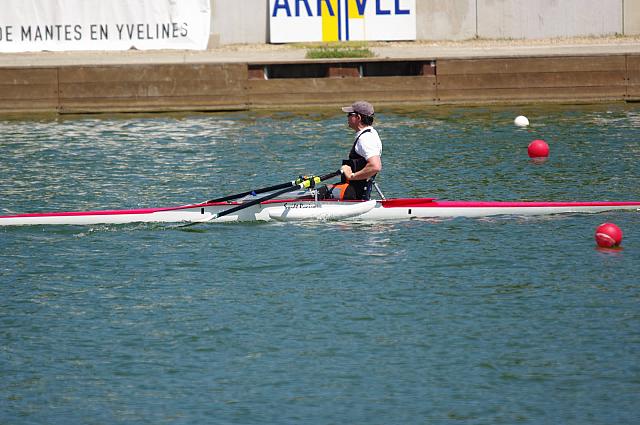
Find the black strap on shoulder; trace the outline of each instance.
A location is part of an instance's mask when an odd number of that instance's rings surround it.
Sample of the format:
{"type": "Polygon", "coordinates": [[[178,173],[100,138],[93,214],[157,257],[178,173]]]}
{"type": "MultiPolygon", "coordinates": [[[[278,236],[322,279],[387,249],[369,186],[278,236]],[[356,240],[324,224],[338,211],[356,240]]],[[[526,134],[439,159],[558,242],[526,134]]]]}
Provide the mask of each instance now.
{"type": "Polygon", "coordinates": [[[355,149],[355,147],[360,137],[364,134],[368,132],[371,132],[371,128],[368,128],[360,133],[356,138],[353,145],[352,149],[355,149]]]}

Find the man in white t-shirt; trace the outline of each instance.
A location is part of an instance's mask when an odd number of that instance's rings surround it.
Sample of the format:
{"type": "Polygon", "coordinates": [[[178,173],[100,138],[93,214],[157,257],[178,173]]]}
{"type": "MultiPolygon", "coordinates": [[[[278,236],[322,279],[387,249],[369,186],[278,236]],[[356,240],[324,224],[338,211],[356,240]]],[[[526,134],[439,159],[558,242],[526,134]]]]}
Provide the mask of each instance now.
{"type": "Polygon", "coordinates": [[[355,139],[348,160],[344,160],[341,170],[343,174],[344,184],[340,191],[339,199],[359,199],[368,200],[370,196],[373,180],[382,168],[381,156],[382,152],[382,142],[377,132],[372,126],[374,118],[374,107],[366,101],[357,101],[350,106],[342,108],[342,111],[347,113],[348,124],[356,133],[355,139]]]}

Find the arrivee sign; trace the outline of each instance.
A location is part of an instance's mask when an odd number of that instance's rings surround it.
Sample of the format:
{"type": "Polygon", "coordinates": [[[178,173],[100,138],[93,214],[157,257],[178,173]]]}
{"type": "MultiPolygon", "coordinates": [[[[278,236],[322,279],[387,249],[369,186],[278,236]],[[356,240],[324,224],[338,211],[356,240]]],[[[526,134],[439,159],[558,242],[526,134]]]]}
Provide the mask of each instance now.
{"type": "Polygon", "coordinates": [[[210,31],[210,0],[51,0],[2,0],[2,11],[0,15],[0,52],[89,50],[166,49],[206,49],[210,31]]]}
{"type": "Polygon", "coordinates": [[[270,41],[274,43],[328,41],[371,40],[416,40],[416,0],[270,0],[270,41]]]}

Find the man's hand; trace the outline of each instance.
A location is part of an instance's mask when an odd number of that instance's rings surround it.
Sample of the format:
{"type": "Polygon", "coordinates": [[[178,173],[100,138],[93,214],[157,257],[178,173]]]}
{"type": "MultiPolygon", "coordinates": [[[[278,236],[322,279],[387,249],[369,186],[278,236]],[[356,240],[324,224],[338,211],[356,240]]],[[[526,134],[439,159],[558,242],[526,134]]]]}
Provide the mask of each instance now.
{"type": "Polygon", "coordinates": [[[341,170],[342,174],[348,179],[352,176],[353,172],[350,166],[348,165],[343,165],[340,170],[341,170]]]}

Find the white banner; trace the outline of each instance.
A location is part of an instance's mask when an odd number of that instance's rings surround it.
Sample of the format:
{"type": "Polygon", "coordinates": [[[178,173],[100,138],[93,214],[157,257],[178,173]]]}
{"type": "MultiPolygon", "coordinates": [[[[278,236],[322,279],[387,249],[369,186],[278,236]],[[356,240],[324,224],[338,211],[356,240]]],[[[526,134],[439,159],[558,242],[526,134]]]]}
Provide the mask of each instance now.
{"type": "Polygon", "coordinates": [[[270,39],[271,43],[364,40],[378,40],[383,41],[416,39],[416,0],[270,0],[270,39]]]}
{"type": "Polygon", "coordinates": [[[159,49],[206,49],[210,31],[210,0],[0,0],[0,52],[95,50],[126,50],[133,48],[142,50],[159,49]]]}

